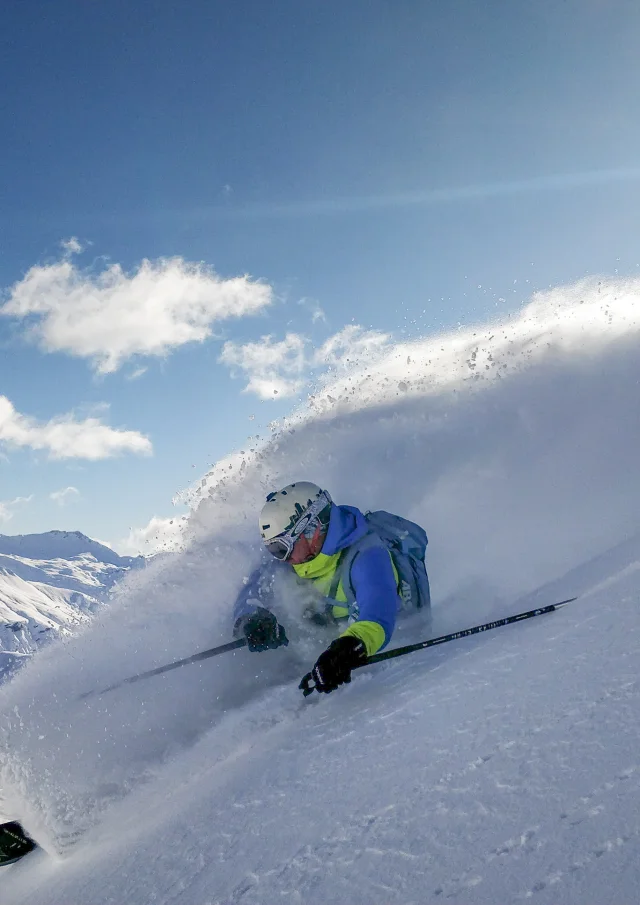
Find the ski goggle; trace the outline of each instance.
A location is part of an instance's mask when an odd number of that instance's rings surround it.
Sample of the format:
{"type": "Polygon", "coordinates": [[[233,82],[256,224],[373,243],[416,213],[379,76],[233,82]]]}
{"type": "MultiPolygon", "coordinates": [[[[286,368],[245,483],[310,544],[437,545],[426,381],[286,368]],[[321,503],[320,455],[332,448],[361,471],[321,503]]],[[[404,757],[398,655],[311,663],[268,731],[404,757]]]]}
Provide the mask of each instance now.
{"type": "Polygon", "coordinates": [[[327,492],[323,491],[313,503],[303,513],[293,527],[265,543],[266,548],[278,561],[286,561],[292,554],[296,542],[303,534],[310,540],[320,526],[324,527],[328,525],[331,502],[331,498],[327,492]]]}

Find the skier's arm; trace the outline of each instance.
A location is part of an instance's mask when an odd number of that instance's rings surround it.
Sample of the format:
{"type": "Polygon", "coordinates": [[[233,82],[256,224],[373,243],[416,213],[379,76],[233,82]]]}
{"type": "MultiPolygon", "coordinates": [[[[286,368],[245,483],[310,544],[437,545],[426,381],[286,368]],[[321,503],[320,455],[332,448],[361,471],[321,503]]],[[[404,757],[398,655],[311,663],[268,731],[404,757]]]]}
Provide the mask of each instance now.
{"type": "Polygon", "coordinates": [[[368,657],[385,646],[390,640],[394,630],[399,601],[396,576],[389,551],[381,547],[373,547],[363,551],[354,559],[351,570],[351,583],[355,594],[360,617],[340,637],[353,637],[364,641],[368,657]]]}
{"type": "Polygon", "coordinates": [[[249,578],[246,585],[239,595],[234,606],[234,626],[233,633],[235,637],[245,637],[250,651],[257,652],[273,649],[289,643],[285,631],[269,608],[273,601],[273,589],[274,567],[279,564],[266,561],[256,568],[249,578]]]}
{"type": "Polygon", "coordinates": [[[270,609],[273,602],[273,588],[274,562],[264,561],[254,569],[235,601],[233,612],[234,627],[244,617],[252,614],[259,608],[270,609]]]}

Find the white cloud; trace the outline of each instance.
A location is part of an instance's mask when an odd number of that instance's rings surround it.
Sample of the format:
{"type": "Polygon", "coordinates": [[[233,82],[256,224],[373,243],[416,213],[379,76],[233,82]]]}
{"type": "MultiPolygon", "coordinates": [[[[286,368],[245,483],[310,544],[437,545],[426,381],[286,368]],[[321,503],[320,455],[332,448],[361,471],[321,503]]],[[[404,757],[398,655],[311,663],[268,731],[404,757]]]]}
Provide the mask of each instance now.
{"type": "Polygon", "coordinates": [[[77,239],[69,239],[65,245],[68,253],[56,264],[32,267],[23,278],[12,287],[0,314],[26,320],[26,334],[48,352],[63,352],[90,360],[100,374],[112,373],[133,356],[164,356],[175,348],[190,342],[203,342],[210,336],[214,322],[258,312],[269,305],[272,299],[271,287],[246,276],[224,279],[204,264],[188,262],[179,257],[143,260],[137,270],[127,275],[117,263],[97,273],[79,270],[68,254],[82,248],[77,239]]]}
{"type": "Polygon", "coordinates": [[[5,523],[11,520],[14,514],[13,510],[20,505],[28,504],[33,498],[33,493],[28,497],[16,497],[14,500],[0,501],[0,521],[5,523]]]}
{"type": "Polygon", "coordinates": [[[102,423],[100,419],[91,417],[78,422],[71,413],[40,423],[31,417],[18,413],[8,398],[0,395],[0,443],[12,447],[26,447],[35,450],[45,450],[52,459],[72,458],[92,460],[104,459],[127,452],[139,454],[152,454],[152,445],[150,440],[139,432],[113,429],[102,423]]]}
{"type": "Polygon", "coordinates": [[[71,497],[80,495],[78,489],[72,486],[67,486],[69,487],[50,493],[50,499],[57,503],[59,506],[64,507],[69,498],[71,497]]]}
{"type": "Polygon", "coordinates": [[[183,531],[187,516],[182,516],[171,518],[161,518],[154,516],[144,528],[131,528],[128,537],[110,546],[119,551],[120,555],[143,555],[147,556],[159,552],[174,552],[181,549],[184,542],[183,531]]]}
{"type": "Polygon", "coordinates": [[[248,383],[243,392],[252,393],[263,399],[286,398],[297,395],[304,385],[304,380],[299,380],[287,379],[274,374],[266,376],[251,375],[248,383]]]}
{"type": "Polygon", "coordinates": [[[359,325],[348,325],[328,339],[314,354],[313,359],[315,365],[324,365],[336,368],[347,367],[361,363],[365,357],[374,355],[383,349],[388,343],[391,336],[374,330],[367,331],[359,325]]]}
{"type": "Polygon", "coordinates": [[[225,342],[219,361],[233,368],[238,368],[248,374],[249,380],[244,392],[252,392],[265,399],[295,395],[305,383],[301,378],[306,366],[305,350],[306,338],[294,333],[288,333],[284,340],[275,343],[271,335],[264,336],[258,341],[242,345],[231,342],[225,342]]]}
{"type": "Polygon", "coordinates": [[[312,347],[309,339],[299,334],[289,333],[281,342],[275,342],[271,336],[264,336],[257,342],[251,342],[243,345],[230,342],[225,343],[219,361],[233,368],[239,368],[249,378],[243,392],[252,392],[264,399],[280,398],[294,395],[300,391],[311,376],[328,369],[339,370],[348,369],[379,353],[389,342],[390,336],[377,331],[368,331],[358,325],[349,325],[329,338],[317,350],[312,347]]]}
{"type": "Polygon", "coordinates": [[[81,253],[84,249],[79,240],[75,237],[70,237],[68,240],[64,240],[60,243],[63,249],[68,255],[77,254],[81,253]]]}

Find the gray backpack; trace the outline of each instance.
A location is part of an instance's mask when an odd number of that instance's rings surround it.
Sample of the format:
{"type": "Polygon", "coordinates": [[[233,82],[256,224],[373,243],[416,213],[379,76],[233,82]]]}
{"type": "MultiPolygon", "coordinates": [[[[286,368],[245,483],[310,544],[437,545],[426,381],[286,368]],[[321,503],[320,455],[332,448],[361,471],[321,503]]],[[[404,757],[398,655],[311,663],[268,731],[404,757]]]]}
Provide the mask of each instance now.
{"type": "Polygon", "coordinates": [[[421,526],[400,516],[381,510],[364,513],[371,528],[389,550],[398,574],[399,592],[403,602],[403,608],[412,608],[421,609],[430,607],[430,591],[425,562],[425,557],[428,540],[426,533],[421,526]]]}
{"type": "Polygon", "coordinates": [[[430,591],[425,562],[425,557],[428,538],[423,528],[411,521],[383,510],[365,512],[364,514],[371,531],[350,547],[345,549],[332,583],[330,596],[334,597],[340,580],[349,603],[355,602],[355,594],[350,579],[351,567],[358,554],[368,547],[381,544],[389,550],[398,575],[399,592],[403,609],[421,609],[430,607],[430,591]]]}

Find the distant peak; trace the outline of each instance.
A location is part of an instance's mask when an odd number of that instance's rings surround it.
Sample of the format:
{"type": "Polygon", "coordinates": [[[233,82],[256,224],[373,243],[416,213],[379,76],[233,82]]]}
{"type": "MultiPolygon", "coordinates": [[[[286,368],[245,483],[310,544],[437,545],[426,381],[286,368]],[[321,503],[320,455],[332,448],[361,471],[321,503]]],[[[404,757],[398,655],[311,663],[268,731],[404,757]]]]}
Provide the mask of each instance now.
{"type": "Polygon", "coordinates": [[[82,540],[91,540],[88,536],[83,533],[79,531],[67,531],[56,529],[46,532],[46,534],[56,536],[65,537],[75,537],[82,540]]]}
{"type": "Polygon", "coordinates": [[[121,556],[109,547],[92,539],[80,531],[68,531],[55,529],[44,533],[12,536],[0,534],[0,554],[15,555],[38,560],[69,559],[83,555],[93,556],[97,561],[123,567],[140,566],[145,562],[144,557],[121,556]]]}

